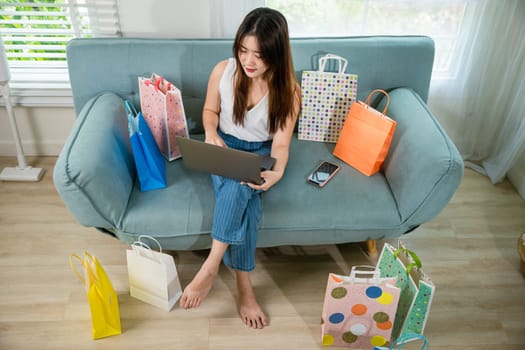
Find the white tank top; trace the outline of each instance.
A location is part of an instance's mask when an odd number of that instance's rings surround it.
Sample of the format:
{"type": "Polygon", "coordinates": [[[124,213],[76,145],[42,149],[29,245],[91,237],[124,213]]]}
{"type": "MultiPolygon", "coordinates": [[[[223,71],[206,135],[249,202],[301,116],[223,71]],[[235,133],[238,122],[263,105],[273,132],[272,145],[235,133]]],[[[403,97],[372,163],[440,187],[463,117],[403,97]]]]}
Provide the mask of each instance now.
{"type": "Polygon", "coordinates": [[[266,141],[272,138],[268,130],[268,96],[267,94],[253,107],[245,114],[244,126],[238,125],[233,121],[234,85],[234,74],[236,66],[236,59],[230,58],[220,81],[219,90],[221,98],[219,127],[221,131],[225,133],[246,141],[266,141]]]}

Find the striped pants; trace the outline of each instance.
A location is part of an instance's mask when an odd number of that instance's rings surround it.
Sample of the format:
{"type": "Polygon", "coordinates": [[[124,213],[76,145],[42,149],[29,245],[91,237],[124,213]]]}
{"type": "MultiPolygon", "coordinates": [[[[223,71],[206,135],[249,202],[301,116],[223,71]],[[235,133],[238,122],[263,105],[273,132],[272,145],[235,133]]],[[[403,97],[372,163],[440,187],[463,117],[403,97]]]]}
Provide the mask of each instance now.
{"type": "MultiPolygon", "coordinates": [[[[260,191],[253,190],[249,186],[240,184],[239,181],[215,175],[211,175],[215,196],[215,205],[213,223],[211,235],[213,239],[229,244],[228,248],[223,258],[224,264],[232,269],[244,271],[252,271],[255,267],[255,252],[261,208],[260,201],[260,191]]],[[[248,142],[218,131],[228,147],[265,155],[269,155],[271,150],[271,141],[261,142],[248,142]]]]}

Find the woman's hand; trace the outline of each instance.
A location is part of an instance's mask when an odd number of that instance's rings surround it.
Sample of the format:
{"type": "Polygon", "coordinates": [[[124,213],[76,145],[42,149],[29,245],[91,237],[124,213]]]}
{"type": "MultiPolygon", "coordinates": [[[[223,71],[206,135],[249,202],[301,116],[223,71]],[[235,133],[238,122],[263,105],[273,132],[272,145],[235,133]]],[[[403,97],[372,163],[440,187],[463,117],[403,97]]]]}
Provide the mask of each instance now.
{"type": "Polygon", "coordinates": [[[219,133],[215,132],[210,135],[206,134],[205,138],[205,142],[207,143],[216,145],[222,147],[226,147],[227,149],[227,146],[224,141],[218,134],[219,133]]]}
{"type": "Polygon", "coordinates": [[[267,191],[281,179],[283,175],[283,173],[275,171],[270,170],[266,170],[261,172],[261,178],[265,181],[260,185],[259,185],[252,183],[247,183],[243,182],[243,184],[245,184],[251,188],[255,190],[267,191]]]}
{"type": "Polygon", "coordinates": [[[256,190],[267,191],[279,181],[283,177],[288,160],[289,154],[289,150],[294,128],[300,107],[300,88],[298,83],[295,90],[294,107],[287,119],[286,124],[283,128],[279,128],[275,133],[273,137],[270,156],[276,160],[272,170],[261,171],[261,176],[264,181],[264,183],[260,185],[249,183],[245,183],[251,188],[256,190]]]}

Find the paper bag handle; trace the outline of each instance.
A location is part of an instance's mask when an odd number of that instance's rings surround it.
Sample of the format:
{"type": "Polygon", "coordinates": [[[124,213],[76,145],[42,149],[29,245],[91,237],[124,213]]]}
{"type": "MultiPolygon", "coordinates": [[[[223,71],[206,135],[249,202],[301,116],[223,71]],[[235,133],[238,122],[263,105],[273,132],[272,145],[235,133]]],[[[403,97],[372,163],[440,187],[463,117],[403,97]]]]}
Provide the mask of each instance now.
{"type": "Polygon", "coordinates": [[[338,72],[339,74],[343,74],[346,70],[348,63],[348,61],[344,58],[340,56],[332,54],[327,54],[325,55],[319,59],[319,70],[320,72],[324,72],[327,60],[336,60],[338,63],[338,72]]]}
{"type": "Polygon", "coordinates": [[[398,247],[394,252],[394,258],[397,258],[401,252],[408,254],[412,258],[413,262],[407,264],[406,269],[407,274],[410,274],[410,271],[416,266],[419,270],[422,266],[422,264],[420,258],[412,251],[404,247],[398,247]]]}
{"type": "Polygon", "coordinates": [[[139,235],[136,242],[133,243],[137,243],[142,246],[151,249],[151,247],[146,243],[141,240],[145,238],[148,239],[156,243],[159,248],[159,252],[163,253],[162,252],[162,247],[159,241],[153,237],[146,235],[139,235]]]}
{"type": "Polygon", "coordinates": [[[71,254],[69,258],[70,266],[72,270],[80,281],[84,283],[85,283],[85,277],[77,270],[74,262],[73,259],[77,259],[81,264],[82,265],[84,264],[82,259],[76,254],[71,254]]]}
{"type": "Polygon", "coordinates": [[[380,281],[380,270],[377,268],[373,266],[367,265],[355,265],[357,266],[352,266],[351,272],[349,277],[351,282],[353,282],[358,278],[360,278],[356,276],[361,275],[367,275],[371,276],[370,279],[371,280],[375,283],[379,283],[380,281]]]}
{"type": "Polygon", "coordinates": [[[153,73],[151,79],[154,83],[155,90],[164,93],[165,95],[167,91],[171,90],[172,84],[161,76],[157,74],[153,73]],[[164,81],[166,84],[166,86],[163,85],[164,81]]]}
{"type": "Polygon", "coordinates": [[[94,264],[94,258],[89,252],[84,252],[83,259],[76,254],[71,254],[69,259],[70,263],[70,266],[72,270],[78,278],[85,286],[87,291],[90,287],[88,282],[98,280],[88,264],[94,264]],[[74,259],[78,260],[85,269],[84,275],[79,272],[75,266],[74,259]],[[86,278],[86,273],[89,274],[89,278],[86,278]]]}
{"type": "Polygon", "coordinates": [[[138,118],[139,114],[136,110],[133,104],[126,100],[125,99],[124,104],[128,120],[128,127],[129,135],[131,136],[135,133],[141,134],[141,132],[138,125],[138,118]]]}
{"type": "Polygon", "coordinates": [[[131,115],[135,118],[138,113],[134,105],[127,100],[124,101],[124,107],[125,105],[126,112],[128,116],[131,115]]]}
{"type": "Polygon", "coordinates": [[[373,95],[378,92],[382,93],[387,97],[387,101],[385,106],[382,112],[381,113],[385,116],[390,102],[390,98],[389,94],[385,91],[381,89],[376,89],[371,91],[366,100],[365,103],[370,106],[370,102],[373,95]]]}
{"type": "Polygon", "coordinates": [[[152,250],[150,246],[145,243],[141,241],[136,241],[131,244],[132,247],[141,247],[147,250],[152,250]]]}

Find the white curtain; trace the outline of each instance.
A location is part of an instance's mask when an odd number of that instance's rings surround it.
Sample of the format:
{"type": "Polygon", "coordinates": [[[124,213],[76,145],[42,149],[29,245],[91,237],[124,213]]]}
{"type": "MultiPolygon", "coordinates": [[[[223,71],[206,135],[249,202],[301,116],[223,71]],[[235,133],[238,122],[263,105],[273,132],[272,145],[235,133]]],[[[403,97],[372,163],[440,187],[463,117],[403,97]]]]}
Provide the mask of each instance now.
{"type": "Polygon", "coordinates": [[[455,74],[449,77],[441,77],[432,81],[429,104],[432,109],[456,144],[464,159],[466,165],[488,176],[492,183],[501,182],[525,149],[525,0],[503,0],[499,1],[469,1],[457,53],[454,58],[458,64],[455,74]]]}
{"type": "Polygon", "coordinates": [[[210,0],[210,25],[211,31],[210,36],[214,38],[234,38],[238,27],[246,15],[252,10],[258,7],[265,6],[265,0],[210,0]]]}

